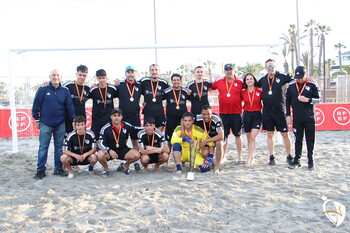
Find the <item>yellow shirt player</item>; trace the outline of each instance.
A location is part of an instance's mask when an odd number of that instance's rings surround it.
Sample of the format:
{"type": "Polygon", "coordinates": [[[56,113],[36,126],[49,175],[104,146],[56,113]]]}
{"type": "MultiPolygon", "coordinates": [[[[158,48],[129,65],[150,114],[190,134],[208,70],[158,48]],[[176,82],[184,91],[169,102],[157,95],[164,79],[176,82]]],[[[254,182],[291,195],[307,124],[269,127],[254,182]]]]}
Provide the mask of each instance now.
{"type": "MultiPolygon", "coordinates": [[[[181,121],[181,125],[177,127],[174,131],[171,139],[171,143],[173,146],[173,154],[174,158],[177,168],[176,174],[182,174],[181,162],[190,162],[190,153],[189,155],[190,148],[189,144],[191,140],[196,141],[202,141],[208,138],[207,136],[202,128],[194,125],[194,115],[190,112],[185,112],[182,117],[181,121]]],[[[202,166],[204,159],[201,154],[201,149],[204,147],[199,147],[196,155],[194,167],[196,168],[199,167],[203,173],[210,170],[210,167],[203,168],[202,166]]]]}

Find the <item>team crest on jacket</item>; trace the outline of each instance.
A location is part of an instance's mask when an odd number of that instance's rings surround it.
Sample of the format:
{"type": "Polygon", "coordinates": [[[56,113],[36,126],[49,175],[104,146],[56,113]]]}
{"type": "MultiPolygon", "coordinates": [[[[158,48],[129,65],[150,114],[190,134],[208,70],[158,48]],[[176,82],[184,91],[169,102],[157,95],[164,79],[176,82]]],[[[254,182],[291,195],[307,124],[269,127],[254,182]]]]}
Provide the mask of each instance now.
{"type": "Polygon", "coordinates": [[[237,83],[233,83],[235,84],[233,85],[237,87],[239,85],[237,83]]]}
{"type": "Polygon", "coordinates": [[[90,142],[87,138],[85,141],[86,144],[89,144],[90,142]]]}
{"type": "Polygon", "coordinates": [[[257,92],[256,95],[259,96],[260,96],[260,93],[257,92]]]}
{"type": "Polygon", "coordinates": [[[111,94],[109,93],[107,93],[108,98],[111,98],[111,94]]]}
{"type": "Polygon", "coordinates": [[[311,89],[309,88],[311,87],[307,86],[304,88],[308,91],[311,89]]]}
{"type": "Polygon", "coordinates": [[[122,129],[124,134],[128,133],[126,132],[128,131],[124,128],[122,129]]]}
{"type": "Polygon", "coordinates": [[[280,79],[276,78],[276,82],[279,83],[280,83],[280,79]]]}

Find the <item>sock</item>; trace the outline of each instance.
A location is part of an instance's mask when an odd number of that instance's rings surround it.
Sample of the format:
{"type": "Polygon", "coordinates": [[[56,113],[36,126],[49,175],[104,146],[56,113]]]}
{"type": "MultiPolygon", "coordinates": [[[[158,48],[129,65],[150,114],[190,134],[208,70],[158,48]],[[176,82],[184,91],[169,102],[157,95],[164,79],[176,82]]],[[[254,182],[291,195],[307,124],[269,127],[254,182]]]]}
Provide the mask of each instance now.
{"type": "Polygon", "coordinates": [[[90,173],[91,172],[93,171],[93,166],[91,165],[90,164],[88,169],[90,173]]]}
{"type": "Polygon", "coordinates": [[[177,170],[182,170],[181,165],[182,164],[176,164],[177,170]]]}

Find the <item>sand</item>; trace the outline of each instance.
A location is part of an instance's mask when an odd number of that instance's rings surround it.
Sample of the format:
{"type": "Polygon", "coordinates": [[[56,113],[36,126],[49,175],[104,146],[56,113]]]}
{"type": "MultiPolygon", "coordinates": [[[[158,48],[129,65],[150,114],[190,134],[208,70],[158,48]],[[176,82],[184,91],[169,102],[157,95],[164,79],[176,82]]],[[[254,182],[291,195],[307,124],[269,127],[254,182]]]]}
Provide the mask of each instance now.
{"type": "MultiPolygon", "coordinates": [[[[162,174],[155,174],[153,165],[148,174],[136,173],[130,176],[115,171],[120,161],[110,161],[111,176],[104,180],[100,175],[102,170],[99,164],[95,166],[96,175],[92,177],[87,174],[87,166],[81,166],[81,171],[76,173],[73,179],[53,176],[53,155],[51,146],[48,164],[47,177],[39,181],[33,179],[36,170],[38,138],[19,138],[19,153],[14,154],[10,152],[12,146],[11,139],[0,139],[0,146],[5,150],[0,157],[2,161],[0,173],[0,232],[7,232],[350,232],[349,218],[350,214],[349,172],[350,168],[350,131],[318,131],[315,153],[315,170],[311,172],[307,169],[306,149],[301,160],[303,167],[293,170],[287,168],[283,145],[276,145],[275,152],[277,158],[275,166],[269,166],[265,132],[258,135],[255,164],[250,167],[236,164],[237,157],[232,135],[230,141],[228,158],[222,165],[220,174],[216,175],[211,172],[204,174],[195,172],[195,181],[185,181],[186,174],[179,176],[174,175],[175,166],[172,161],[170,168],[162,167],[162,174]],[[323,195],[346,206],[348,212],[342,225],[335,228],[323,213],[323,195]]],[[[245,134],[244,137],[244,158],[247,153],[245,134]]]]}

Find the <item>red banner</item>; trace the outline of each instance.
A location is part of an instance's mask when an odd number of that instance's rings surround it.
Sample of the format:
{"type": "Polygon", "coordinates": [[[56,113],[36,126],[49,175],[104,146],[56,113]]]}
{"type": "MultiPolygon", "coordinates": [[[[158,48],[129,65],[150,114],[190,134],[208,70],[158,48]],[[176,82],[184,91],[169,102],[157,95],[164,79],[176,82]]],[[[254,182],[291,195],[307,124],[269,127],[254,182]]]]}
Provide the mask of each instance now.
{"type": "MultiPolygon", "coordinates": [[[[316,130],[350,130],[350,104],[317,104],[316,107],[316,130]]],[[[16,118],[18,137],[25,137],[38,136],[40,132],[36,129],[34,120],[32,117],[31,109],[16,109],[16,118]]],[[[9,109],[2,109],[0,112],[0,123],[1,129],[0,134],[0,138],[8,138],[12,137],[12,124],[11,113],[9,109]]],[[[92,109],[88,107],[87,112],[87,125],[89,129],[91,126],[91,113],[92,109]]],[[[219,109],[218,106],[212,106],[213,112],[218,113],[219,109]]],[[[143,119],[143,115],[141,115],[141,123],[143,119]]]]}

